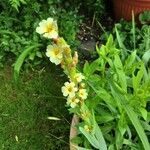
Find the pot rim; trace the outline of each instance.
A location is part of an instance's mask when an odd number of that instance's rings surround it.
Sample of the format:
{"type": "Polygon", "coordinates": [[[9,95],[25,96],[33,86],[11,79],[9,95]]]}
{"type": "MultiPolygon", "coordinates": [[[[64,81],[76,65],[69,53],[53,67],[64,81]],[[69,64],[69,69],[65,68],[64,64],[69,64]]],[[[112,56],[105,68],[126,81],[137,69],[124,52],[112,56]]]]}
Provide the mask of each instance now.
{"type": "Polygon", "coordinates": [[[79,117],[77,115],[73,115],[72,122],[71,120],[70,134],[69,140],[70,144],[70,150],[78,150],[75,148],[78,146],[71,142],[72,139],[77,136],[77,131],[76,126],[79,122],[79,117]]]}

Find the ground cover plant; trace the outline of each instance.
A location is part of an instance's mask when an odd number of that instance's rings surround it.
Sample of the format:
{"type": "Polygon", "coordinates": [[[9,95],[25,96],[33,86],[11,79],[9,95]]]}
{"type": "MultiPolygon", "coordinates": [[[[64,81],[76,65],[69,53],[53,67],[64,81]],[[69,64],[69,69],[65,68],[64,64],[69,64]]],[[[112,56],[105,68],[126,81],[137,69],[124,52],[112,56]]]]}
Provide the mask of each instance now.
{"type": "Polygon", "coordinates": [[[33,1],[27,0],[12,0],[8,1],[2,0],[0,2],[0,9],[1,7],[0,15],[1,13],[0,22],[0,40],[2,41],[0,47],[1,51],[0,52],[0,67],[4,67],[3,66],[6,60],[11,58],[15,59],[23,52],[27,49],[31,49],[29,53],[28,52],[28,56],[25,60],[26,63],[25,63],[27,67],[32,65],[33,66],[41,63],[42,59],[44,56],[42,49],[44,49],[44,42],[34,31],[41,18],[47,17],[50,15],[56,18],[59,18],[59,24],[61,29],[59,34],[63,35],[68,42],[73,45],[73,44],[76,45],[76,35],[78,31],[81,18],[77,13],[78,9],[74,7],[74,5],[73,4],[71,8],[67,7],[67,6],[66,2],[62,0],[61,1],[49,0],[44,1],[31,0],[33,1]],[[41,41],[41,45],[40,45],[36,43],[40,43],[41,41]],[[67,24],[67,29],[66,26],[66,22],[67,24]],[[36,45],[33,47],[31,46],[36,45]]]}
{"type": "MultiPolygon", "coordinates": [[[[63,38],[59,36],[58,31],[57,22],[53,18],[49,18],[46,20],[42,20],[36,30],[36,32],[49,39],[52,39],[53,44],[47,46],[46,54],[50,61],[56,65],[61,64],[61,67],[67,76],[69,81],[64,83],[62,90],[63,95],[66,97],[68,106],[71,113],[78,115],[82,120],[78,125],[79,133],[85,136],[87,140],[82,142],[82,138],[80,139],[78,144],[85,147],[85,149],[101,149],[99,150],[114,149],[142,149],[146,150],[150,149],[150,145],[148,140],[149,122],[150,121],[149,114],[149,110],[146,109],[150,95],[150,74],[149,70],[142,59],[138,55],[136,49],[128,55],[122,50],[116,48],[112,35],[108,37],[106,45],[99,47],[97,45],[97,52],[99,56],[96,60],[90,63],[86,62],[83,69],[83,74],[77,69],[78,57],[77,51],[72,54],[70,47],[63,38]]],[[[122,42],[116,28],[117,37],[119,44],[122,42]]],[[[135,42],[135,34],[133,34],[133,42],[135,42]]],[[[78,149],[84,149],[78,146],[74,146],[78,149]]]]}
{"type": "Polygon", "coordinates": [[[7,150],[9,149],[14,150],[28,150],[26,149],[34,150],[38,150],[57,149],[64,150],[69,149],[69,140],[70,118],[64,106],[65,102],[62,96],[60,88],[63,83],[59,76],[62,74],[59,68],[56,69],[55,66],[51,65],[51,69],[47,68],[41,66],[34,70],[27,73],[25,71],[21,73],[22,78],[20,80],[18,88],[13,84],[12,79],[12,69],[9,64],[4,69],[0,71],[0,133],[0,150],[7,150]],[[56,117],[61,120],[56,120],[50,117],[56,117]]]}

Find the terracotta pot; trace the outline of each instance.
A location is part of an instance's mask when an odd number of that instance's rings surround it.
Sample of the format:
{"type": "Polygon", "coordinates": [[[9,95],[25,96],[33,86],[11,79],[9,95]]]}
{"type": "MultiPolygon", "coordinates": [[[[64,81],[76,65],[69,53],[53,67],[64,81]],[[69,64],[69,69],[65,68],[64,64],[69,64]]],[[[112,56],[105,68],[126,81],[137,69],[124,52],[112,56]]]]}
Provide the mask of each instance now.
{"type": "Polygon", "coordinates": [[[77,132],[77,130],[75,126],[79,123],[79,119],[75,114],[72,119],[70,131],[70,146],[70,150],[77,150],[76,147],[76,145],[71,142],[71,141],[75,136],[76,138],[77,132]]]}
{"type": "Polygon", "coordinates": [[[146,10],[150,10],[150,0],[113,0],[114,10],[115,15],[115,19],[118,20],[122,18],[124,18],[124,19],[129,21],[130,20],[132,19],[132,9],[136,18],[137,16],[138,18],[139,13],[140,13],[146,10]]]}

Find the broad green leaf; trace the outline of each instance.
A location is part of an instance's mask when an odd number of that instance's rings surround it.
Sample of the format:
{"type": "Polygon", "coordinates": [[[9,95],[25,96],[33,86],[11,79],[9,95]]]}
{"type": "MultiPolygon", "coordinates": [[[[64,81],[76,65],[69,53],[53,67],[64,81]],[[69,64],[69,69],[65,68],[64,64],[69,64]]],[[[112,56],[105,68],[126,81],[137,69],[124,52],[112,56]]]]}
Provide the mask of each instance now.
{"type": "Polygon", "coordinates": [[[100,63],[100,59],[97,59],[91,63],[89,67],[89,70],[88,75],[92,75],[98,68],[100,63]]]}
{"type": "Polygon", "coordinates": [[[126,139],[124,139],[123,144],[128,145],[128,146],[136,148],[136,144],[132,143],[130,140],[126,139]]]}
{"type": "Polygon", "coordinates": [[[120,118],[118,124],[118,128],[123,138],[123,134],[124,135],[126,131],[128,126],[127,125],[126,119],[126,115],[123,111],[122,114],[121,113],[120,118]]]}
{"type": "Polygon", "coordinates": [[[116,71],[116,72],[118,76],[119,82],[122,88],[126,93],[127,91],[127,85],[126,80],[126,76],[124,72],[122,63],[120,59],[119,55],[116,55],[114,60],[114,64],[116,71]]]}
{"type": "Polygon", "coordinates": [[[95,119],[94,113],[92,110],[92,116],[90,120],[91,120],[91,124],[93,125],[93,130],[92,132],[88,132],[83,129],[85,128],[79,127],[79,129],[82,133],[88,140],[91,144],[91,145],[100,150],[107,150],[106,142],[105,141],[102,133],[101,130],[98,125],[95,119]]]}
{"type": "Polygon", "coordinates": [[[96,116],[96,121],[100,124],[109,122],[114,120],[115,118],[110,114],[105,115],[105,114],[101,116],[96,116]]]}
{"type": "Polygon", "coordinates": [[[39,51],[37,51],[36,54],[37,57],[42,58],[42,53],[39,51]]]}
{"type": "Polygon", "coordinates": [[[145,131],[146,130],[150,132],[150,126],[148,122],[144,121],[140,121],[145,131]]]}
{"type": "Polygon", "coordinates": [[[150,50],[149,50],[145,52],[142,58],[142,59],[144,62],[146,66],[150,60],[150,50]]]}
{"type": "Polygon", "coordinates": [[[115,145],[117,148],[117,150],[120,150],[122,148],[123,142],[123,137],[118,129],[116,127],[115,132],[115,145]]]}
{"type": "Polygon", "coordinates": [[[140,110],[141,114],[145,121],[146,119],[147,121],[147,110],[146,109],[141,107],[139,110],[140,110]]]}
{"type": "Polygon", "coordinates": [[[93,90],[97,95],[98,96],[105,101],[109,108],[112,112],[116,113],[115,105],[116,105],[112,99],[112,97],[105,89],[100,86],[98,85],[100,84],[95,84],[91,82],[93,81],[89,80],[88,79],[88,84],[93,90]]]}
{"type": "Polygon", "coordinates": [[[115,150],[115,148],[114,144],[113,144],[109,145],[109,146],[108,150],[115,150]]]}
{"type": "Polygon", "coordinates": [[[141,124],[139,120],[137,115],[136,114],[129,105],[124,105],[124,107],[127,113],[129,118],[136,130],[138,134],[138,136],[139,136],[141,141],[142,141],[143,146],[145,150],[150,150],[150,145],[148,141],[147,137],[141,124]]]}
{"type": "Polygon", "coordinates": [[[144,65],[141,61],[141,65],[138,72],[137,71],[137,75],[135,77],[134,73],[136,70],[132,73],[132,79],[134,91],[137,91],[138,88],[140,88],[141,83],[144,73],[144,65]]]}
{"type": "Polygon", "coordinates": [[[94,124],[95,128],[95,136],[99,142],[100,148],[100,150],[107,150],[106,142],[105,141],[102,133],[100,128],[96,122],[95,120],[95,126],[94,124]]]}
{"type": "Polygon", "coordinates": [[[89,69],[89,65],[88,61],[86,61],[83,68],[83,72],[87,77],[88,75],[89,69]]]}
{"type": "Polygon", "coordinates": [[[95,59],[97,60],[93,61],[90,65],[87,61],[84,65],[83,71],[84,73],[87,77],[93,74],[98,68],[100,63],[100,59],[95,59]]]}
{"type": "Polygon", "coordinates": [[[103,45],[99,48],[97,46],[97,50],[96,48],[98,54],[100,54],[98,55],[102,57],[102,58],[106,56],[106,47],[107,46],[103,45]]]}
{"type": "Polygon", "coordinates": [[[37,53],[33,52],[29,54],[29,59],[33,61],[35,57],[36,54],[37,53]]]}
{"type": "MultiPolygon", "coordinates": [[[[110,33],[110,35],[107,40],[106,46],[108,49],[109,51],[113,46],[114,44],[113,37],[110,33]]],[[[107,53],[108,53],[108,52],[107,51],[107,53]]]]}
{"type": "MultiPolygon", "coordinates": [[[[99,144],[100,140],[99,142],[91,133],[85,131],[84,128],[80,127],[79,128],[80,132],[86,137],[93,147],[100,150],[99,144]]],[[[101,148],[101,150],[102,150],[102,149],[101,148]]]]}
{"type": "MultiPolygon", "coordinates": [[[[101,129],[103,133],[104,136],[107,137],[107,134],[112,130],[116,128],[116,126],[115,122],[110,123],[112,124],[105,124],[105,126],[101,127],[101,129]]],[[[112,141],[112,140],[111,139],[111,141],[112,141]]]]}
{"type": "Polygon", "coordinates": [[[29,47],[24,50],[18,58],[14,65],[14,78],[15,82],[17,82],[19,75],[20,69],[26,57],[30,54],[32,50],[42,45],[40,44],[36,44],[34,45],[29,47]]]}
{"type": "Polygon", "coordinates": [[[114,81],[114,86],[117,88],[118,92],[123,93],[121,94],[126,94],[126,92],[115,82],[114,81]]]}
{"type": "Polygon", "coordinates": [[[135,60],[136,56],[136,51],[134,51],[130,54],[132,55],[127,56],[129,57],[125,60],[125,65],[124,66],[125,70],[128,70],[132,65],[135,60]]]}

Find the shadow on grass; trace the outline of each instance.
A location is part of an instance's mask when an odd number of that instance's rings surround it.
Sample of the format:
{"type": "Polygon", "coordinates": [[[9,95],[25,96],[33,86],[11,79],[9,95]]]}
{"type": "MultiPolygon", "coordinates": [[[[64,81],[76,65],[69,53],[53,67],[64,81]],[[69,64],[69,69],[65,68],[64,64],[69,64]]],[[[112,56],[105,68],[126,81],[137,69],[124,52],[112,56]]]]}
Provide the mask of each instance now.
{"type": "Polygon", "coordinates": [[[67,108],[65,108],[65,100],[61,93],[61,87],[64,81],[64,77],[62,77],[61,70],[57,69],[53,66],[51,66],[47,69],[41,69],[37,71],[22,74],[19,86],[16,90],[12,84],[12,78],[10,68],[6,67],[4,70],[0,71],[0,149],[3,150],[64,150],[68,150],[69,148],[68,142],[69,140],[70,117],[68,114],[67,108]],[[47,117],[52,116],[60,118],[62,120],[56,121],[48,120],[47,117]]]}

